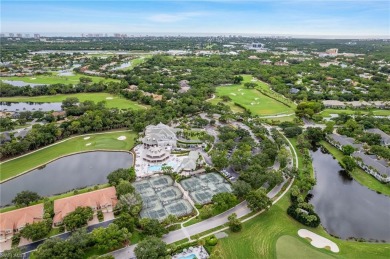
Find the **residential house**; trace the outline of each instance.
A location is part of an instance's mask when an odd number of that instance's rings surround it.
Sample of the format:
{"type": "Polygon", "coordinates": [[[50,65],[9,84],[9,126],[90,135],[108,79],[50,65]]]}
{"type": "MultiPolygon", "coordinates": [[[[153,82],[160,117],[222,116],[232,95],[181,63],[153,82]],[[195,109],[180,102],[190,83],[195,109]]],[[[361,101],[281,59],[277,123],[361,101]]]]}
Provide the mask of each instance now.
{"type": "Polygon", "coordinates": [[[41,221],[43,218],[44,213],[44,209],[43,204],[38,204],[31,206],[27,207],[2,213],[0,213],[0,242],[4,242],[12,238],[13,235],[20,232],[26,225],[41,221]]]}
{"type": "Polygon", "coordinates": [[[324,100],[322,101],[325,107],[328,108],[345,108],[346,106],[343,102],[336,100],[324,100]]]}
{"type": "Polygon", "coordinates": [[[354,152],[351,156],[355,158],[356,163],[364,170],[368,173],[374,176],[378,180],[386,183],[390,182],[390,169],[388,164],[386,160],[380,159],[376,159],[378,158],[374,155],[368,155],[362,152],[354,152]]]}
{"type": "Polygon", "coordinates": [[[296,88],[291,88],[289,92],[292,94],[297,94],[300,90],[296,88]]]}
{"type": "Polygon", "coordinates": [[[53,225],[56,226],[61,225],[65,216],[72,212],[78,207],[91,207],[95,215],[99,209],[104,213],[108,213],[112,212],[117,202],[116,190],[115,187],[109,187],[103,189],[85,193],[61,199],[55,200],[54,203],[54,211],[55,215],[53,219],[53,225]]]}
{"type": "Polygon", "coordinates": [[[185,93],[190,90],[191,86],[190,88],[189,81],[187,80],[181,80],[180,82],[179,80],[180,90],[177,92],[181,93],[185,93]]]}
{"type": "Polygon", "coordinates": [[[355,139],[343,135],[335,134],[330,134],[326,136],[326,137],[329,143],[330,143],[334,146],[340,150],[342,150],[343,146],[349,145],[353,147],[357,150],[363,149],[362,148],[363,146],[364,145],[355,143],[355,139]]]}
{"type": "Polygon", "coordinates": [[[369,129],[365,131],[367,132],[377,134],[379,134],[381,137],[381,144],[387,146],[389,146],[390,144],[390,136],[381,130],[376,128],[372,128],[374,129],[369,129]]]}

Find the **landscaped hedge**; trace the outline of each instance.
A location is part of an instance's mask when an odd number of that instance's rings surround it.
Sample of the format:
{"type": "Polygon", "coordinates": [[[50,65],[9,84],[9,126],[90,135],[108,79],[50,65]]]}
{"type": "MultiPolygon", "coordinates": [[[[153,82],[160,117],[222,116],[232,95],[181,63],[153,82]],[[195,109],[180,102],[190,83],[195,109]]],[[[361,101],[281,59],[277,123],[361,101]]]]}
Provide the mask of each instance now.
{"type": "Polygon", "coordinates": [[[319,226],[320,224],[320,218],[313,210],[309,209],[304,209],[309,213],[306,215],[310,216],[312,215],[316,216],[317,220],[309,222],[304,215],[306,214],[302,213],[297,213],[297,209],[299,209],[298,205],[295,203],[293,203],[287,210],[287,214],[294,218],[295,219],[299,222],[307,226],[312,227],[314,228],[319,226]]]}

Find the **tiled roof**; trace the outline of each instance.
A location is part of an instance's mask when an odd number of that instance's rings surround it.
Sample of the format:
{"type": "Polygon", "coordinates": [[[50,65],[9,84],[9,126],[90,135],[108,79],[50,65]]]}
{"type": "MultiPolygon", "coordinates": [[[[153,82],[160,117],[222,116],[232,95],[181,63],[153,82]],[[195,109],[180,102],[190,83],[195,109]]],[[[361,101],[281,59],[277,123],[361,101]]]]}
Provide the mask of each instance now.
{"type": "Polygon", "coordinates": [[[53,219],[53,223],[61,222],[66,215],[74,211],[78,207],[96,207],[100,206],[102,207],[110,205],[115,206],[117,202],[116,192],[115,187],[110,187],[99,190],[77,195],[57,200],[54,201],[54,211],[55,215],[53,219]]]}
{"type": "Polygon", "coordinates": [[[44,204],[39,204],[31,206],[3,213],[0,213],[0,232],[9,229],[18,229],[25,226],[27,224],[31,224],[35,222],[40,221],[43,217],[44,212],[43,205],[44,204]]]}

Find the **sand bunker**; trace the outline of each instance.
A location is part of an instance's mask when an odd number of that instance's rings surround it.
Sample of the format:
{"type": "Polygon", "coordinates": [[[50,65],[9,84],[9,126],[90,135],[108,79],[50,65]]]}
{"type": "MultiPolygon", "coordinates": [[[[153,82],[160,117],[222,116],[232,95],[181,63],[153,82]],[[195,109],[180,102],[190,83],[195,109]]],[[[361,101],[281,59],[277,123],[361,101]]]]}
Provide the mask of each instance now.
{"type": "Polygon", "coordinates": [[[311,245],[318,248],[326,248],[331,250],[332,252],[337,253],[339,252],[339,247],[335,243],[328,239],[314,233],[306,229],[301,229],[298,231],[298,235],[303,238],[307,238],[311,240],[311,245]]]}
{"type": "Polygon", "coordinates": [[[120,140],[125,140],[126,138],[126,136],[121,136],[116,139],[120,140]]]}
{"type": "Polygon", "coordinates": [[[31,78],[31,80],[35,80],[37,78],[31,78]]]}
{"type": "Polygon", "coordinates": [[[115,98],[112,97],[106,97],[107,100],[111,100],[115,98]]]}
{"type": "Polygon", "coordinates": [[[84,140],[86,140],[90,139],[90,137],[84,137],[84,140]]]}
{"type": "Polygon", "coordinates": [[[86,146],[89,146],[93,143],[87,143],[86,146]]]}

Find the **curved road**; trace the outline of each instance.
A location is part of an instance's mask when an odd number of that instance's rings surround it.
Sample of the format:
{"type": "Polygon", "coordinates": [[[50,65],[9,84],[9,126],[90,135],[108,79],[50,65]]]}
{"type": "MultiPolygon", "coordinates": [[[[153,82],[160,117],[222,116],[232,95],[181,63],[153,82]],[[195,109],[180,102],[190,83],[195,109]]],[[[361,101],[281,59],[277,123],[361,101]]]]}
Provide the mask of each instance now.
{"type": "MultiPolygon", "coordinates": [[[[245,201],[232,208],[218,215],[211,218],[178,230],[170,232],[163,236],[162,240],[168,244],[187,238],[194,235],[199,234],[208,230],[222,225],[228,222],[227,217],[233,213],[236,213],[238,218],[240,218],[252,212],[247,206],[247,202],[245,201]]],[[[136,244],[114,251],[109,254],[113,255],[117,259],[124,259],[135,258],[134,250],[136,246],[136,244]]],[[[271,198],[275,197],[280,191],[284,185],[287,181],[286,179],[284,182],[274,187],[267,195],[270,199],[271,198]]]]}

